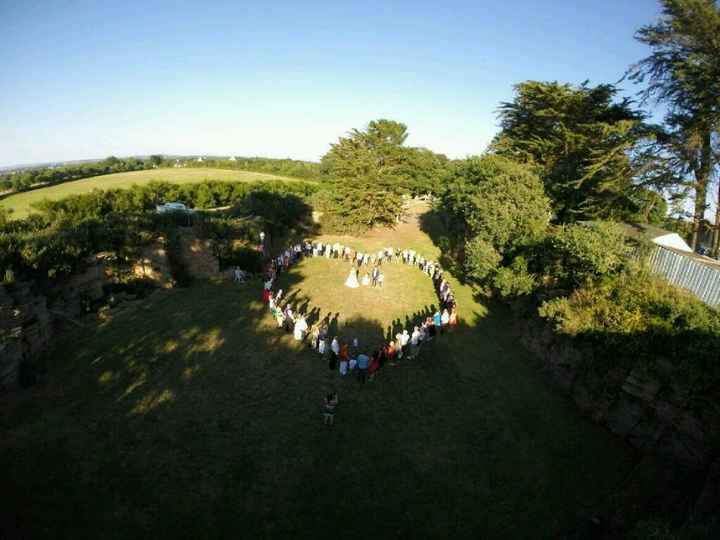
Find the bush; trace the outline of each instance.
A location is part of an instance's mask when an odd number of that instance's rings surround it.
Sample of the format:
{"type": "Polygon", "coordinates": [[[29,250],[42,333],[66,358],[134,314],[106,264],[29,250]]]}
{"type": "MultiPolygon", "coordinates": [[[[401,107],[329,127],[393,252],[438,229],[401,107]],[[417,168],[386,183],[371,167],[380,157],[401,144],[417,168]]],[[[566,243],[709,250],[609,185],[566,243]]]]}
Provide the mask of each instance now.
{"type": "Polygon", "coordinates": [[[562,227],[548,238],[548,250],[551,260],[548,270],[550,274],[573,287],[581,285],[588,281],[618,273],[625,268],[631,250],[626,241],[626,237],[621,227],[615,223],[605,222],[595,222],[589,225],[577,224],[562,227]]]}
{"type": "Polygon", "coordinates": [[[221,269],[237,266],[247,272],[254,274],[258,274],[262,272],[264,267],[263,257],[261,253],[256,250],[246,247],[228,247],[219,257],[221,269]]]}
{"type": "Polygon", "coordinates": [[[568,298],[558,298],[543,303],[539,310],[540,316],[553,323],[557,332],[591,344],[595,352],[595,359],[603,359],[603,364],[595,367],[605,370],[617,365],[629,369],[637,364],[653,370],[660,359],[667,359],[677,372],[677,378],[701,391],[717,388],[720,378],[720,365],[717,361],[717,352],[720,348],[720,313],[707,306],[688,292],[675,287],[662,278],[645,269],[626,272],[597,284],[590,283],[578,289],[568,298]]]}
{"type": "Polygon", "coordinates": [[[455,166],[452,177],[442,197],[442,206],[450,214],[456,234],[466,239],[478,236],[493,246],[496,251],[502,255],[518,247],[535,242],[544,236],[550,219],[550,203],[544,192],[542,182],[529,167],[498,156],[489,155],[460,161],[455,166]]]}
{"type": "Polygon", "coordinates": [[[526,259],[521,256],[517,256],[509,267],[500,267],[493,278],[493,286],[501,296],[506,298],[527,295],[531,293],[538,284],[534,275],[528,272],[528,265],[526,259]]]}
{"type": "Polygon", "coordinates": [[[478,236],[465,243],[465,250],[464,269],[467,276],[478,281],[482,281],[491,276],[495,273],[502,259],[501,256],[490,243],[478,236]]]}
{"type": "Polygon", "coordinates": [[[169,270],[172,277],[178,286],[183,287],[187,287],[192,283],[193,279],[189,272],[185,261],[182,255],[182,246],[180,236],[177,230],[171,228],[166,231],[166,253],[169,270]]]}

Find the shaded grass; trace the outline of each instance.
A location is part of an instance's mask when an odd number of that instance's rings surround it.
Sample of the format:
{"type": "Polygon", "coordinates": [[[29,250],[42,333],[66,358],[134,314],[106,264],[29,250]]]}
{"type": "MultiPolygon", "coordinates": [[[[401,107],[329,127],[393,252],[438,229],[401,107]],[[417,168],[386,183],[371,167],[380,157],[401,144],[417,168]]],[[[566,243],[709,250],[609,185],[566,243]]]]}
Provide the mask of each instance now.
{"type": "MultiPolygon", "coordinates": [[[[261,303],[259,282],[246,287],[208,283],[152,296],[143,308],[121,312],[108,324],[65,338],[47,358],[46,384],[0,405],[0,463],[6,473],[0,492],[22,529],[34,537],[175,538],[339,538],[553,538],[572,525],[579,510],[600,504],[631,469],[633,455],[620,441],[578,415],[573,405],[548,388],[511,332],[512,316],[500,306],[489,309],[475,301],[473,291],[452,280],[462,317],[455,335],[437,339],[415,360],[387,368],[367,386],[329,371],[322,358],[278,329],[261,303]],[[341,397],[334,430],[323,428],[319,410],[324,391],[335,388],[341,397]]],[[[405,306],[374,306],[373,290],[360,290],[354,299],[343,286],[347,266],[336,261],[307,260],[282,277],[287,291],[301,290],[311,304],[329,312],[345,304],[343,324],[376,336],[405,306]]],[[[431,257],[435,248],[412,225],[394,230],[391,245],[405,246],[415,241],[431,257]]],[[[347,242],[360,249],[380,248],[389,237],[370,235],[347,242]]],[[[420,305],[431,291],[421,288],[407,297],[393,291],[392,297],[420,305]]],[[[420,273],[401,265],[397,279],[424,279],[420,273]]]]}
{"type": "Polygon", "coordinates": [[[176,184],[196,183],[208,180],[239,182],[247,182],[267,180],[297,181],[291,178],[262,173],[233,170],[205,168],[165,168],[109,174],[64,183],[37,189],[12,195],[0,200],[0,206],[12,210],[11,218],[16,219],[25,217],[32,212],[31,204],[44,199],[57,200],[70,195],[87,193],[95,189],[109,189],[128,188],[134,185],[141,185],[156,181],[161,181],[176,184]]]}

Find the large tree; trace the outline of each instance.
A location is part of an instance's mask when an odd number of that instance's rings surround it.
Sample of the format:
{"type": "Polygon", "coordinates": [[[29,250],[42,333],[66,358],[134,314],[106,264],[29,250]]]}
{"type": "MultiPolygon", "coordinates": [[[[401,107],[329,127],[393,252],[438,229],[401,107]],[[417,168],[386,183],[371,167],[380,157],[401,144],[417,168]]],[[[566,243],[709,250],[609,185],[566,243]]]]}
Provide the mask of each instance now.
{"type": "Polygon", "coordinates": [[[616,101],[617,88],[612,85],[604,84],[592,87],[584,83],[578,87],[554,82],[526,81],[515,86],[515,99],[500,105],[499,112],[501,131],[492,142],[491,152],[534,166],[552,200],[556,221],[563,222],[597,218],[632,219],[638,212],[633,181],[634,172],[631,153],[636,144],[647,132],[641,113],[633,109],[629,99],[616,101]]]}
{"type": "Polygon", "coordinates": [[[456,255],[463,262],[467,277],[481,281],[493,275],[501,263],[510,263],[519,248],[533,243],[544,236],[550,217],[550,205],[539,178],[527,165],[519,164],[501,156],[488,155],[455,162],[446,188],[440,202],[441,209],[450,217],[449,230],[454,244],[458,247],[456,255]]]}
{"type": "Polygon", "coordinates": [[[442,177],[447,163],[446,157],[424,149],[404,146],[408,135],[406,125],[392,120],[380,119],[369,122],[365,130],[354,129],[349,132],[347,137],[343,137],[333,144],[321,162],[321,169],[324,174],[338,179],[369,181],[374,185],[400,192],[413,194],[437,190],[438,178],[442,177]]]}
{"type": "MultiPolygon", "coordinates": [[[[680,177],[692,175],[694,194],[692,245],[697,250],[701,225],[707,205],[707,191],[718,162],[718,130],[720,122],[720,9],[715,0],[661,0],[664,13],[656,23],[642,27],[636,34],[636,39],[652,48],[651,54],[629,69],[631,80],[647,85],[641,93],[643,99],[653,98],[667,106],[666,122],[669,132],[662,142],[662,148],[669,156],[664,165],[671,168],[680,177]]],[[[716,214],[716,227],[720,226],[720,207],[716,214]]],[[[714,250],[717,254],[717,233],[714,250]]]]}

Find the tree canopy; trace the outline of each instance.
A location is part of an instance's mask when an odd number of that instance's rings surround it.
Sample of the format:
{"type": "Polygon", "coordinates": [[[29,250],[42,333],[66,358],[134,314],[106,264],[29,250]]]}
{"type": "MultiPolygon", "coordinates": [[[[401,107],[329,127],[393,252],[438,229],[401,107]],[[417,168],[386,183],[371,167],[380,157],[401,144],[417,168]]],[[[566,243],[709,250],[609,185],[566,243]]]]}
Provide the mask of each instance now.
{"type": "Polygon", "coordinates": [[[515,100],[500,105],[499,112],[501,131],[492,142],[491,152],[532,165],[540,176],[551,199],[557,222],[571,222],[576,220],[603,218],[628,219],[638,212],[637,200],[633,200],[633,166],[630,154],[636,142],[647,133],[641,113],[633,109],[628,98],[616,102],[617,88],[606,83],[591,88],[585,83],[577,87],[554,82],[526,81],[515,86],[515,100]]]}
{"type": "Polygon", "coordinates": [[[365,130],[352,129],[346,137],[341,137],[338,142],[333,144],[321,161],[321,169],[324,174],[336,179],[361,179],[369,181],[374,185],[401,193],[420,193],[437,191],[439,183],[438,179],[442,177],[448,162],[444,155],[437,154],[425,149],[404,146],[408,135],[407,126],[402,123],[385,119],[370,121],[365,130]]]}
{"type": "MultiPolygon", "coordinates": [[[[640,92],[643,99],[653,98],[667,106],[665,121],[668,131],[659,141],[654,153],[665,153],[668,159],[658,161],[682,181],[689,174],[693,174],[694,204],[692,246],[698,248],[701,223],[706,209],[707,189],[712,175],[718,164],[718,131],[720,127],[720,34],[720,9],[714,0],[661,0],[664,15],[656,23],[644,26],[636,34],[636,39],[652,48],[651,54],[630,68],[629,77],[636,82],[647,86],[640,92]]],[[[716,215],[716,227],[720,225],[720,208],[716,215]]],[[[720,235],[716,235],[715,252],[720,241],[720,235]]]]}

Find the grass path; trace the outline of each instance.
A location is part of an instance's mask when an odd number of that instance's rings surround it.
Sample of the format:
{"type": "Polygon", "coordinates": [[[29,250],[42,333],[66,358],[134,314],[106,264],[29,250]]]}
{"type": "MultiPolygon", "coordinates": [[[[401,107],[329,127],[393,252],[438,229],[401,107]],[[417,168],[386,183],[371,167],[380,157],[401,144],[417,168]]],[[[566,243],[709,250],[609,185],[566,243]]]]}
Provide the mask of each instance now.
{"type": "Polygon", "coordinates": [[[299,181],[291,178],[262,173],[222,169],[202,168],[166,168],[110,174],[68,182],[56,185],[15,194],[0,200],[0,206],[13,210],[12,217],[18,219],[26,216],[32,211],[31,204],[46,198],[56,200],[71,195],[87,193],[95,189],[106,189],[129,188],[134,184],[141,185],[154,181],[160,181],[178,184],[194,183],[210,180],[240,182],[271,180],[299,181]]]}
{"type": "MultiPolygon", "coordinates": [[[[34,538],[229,538],[554,538],[573,524],[578,512],[602,502],[631,468],[633,455],[619,440],[579,416],[571,404],[546,385],[511,332],[512,314],[500,307],[488,308],[476,299],[471,288],[452,282],[463,317],[455,335],[438,338],[410,363],[387,368],[367,386],[329,371],[322,358],[277,329],[260,300],[260,288],[208,283],[155,295],[141,308],[118,313],[110,323],[67,337],[49,357],[46,384],[0,403],[0,459],[5,475],[0,494],[34,538]],[[341,396],[335,429],[323,428],[319,405],[324,391],[335,387],[341,396]]],[[[329,310],[347,293],[341,285],[309,274],[320,270],[306,263],[283,277],[289,291],[301,289],[311,303],[329,310]]],[[[438,253],[428,238],[411,222],[391,232],[378,232],[346,242],[361,249],[375,249],[383,244],[418,247],[429,256],[438,253]]],[[[357,307],[348,295],[346,301],[358,311],[348,322],[378,332],[393,310],[373,312],[357,307]]],[[[410,269],[406,279],[426,279],[410,269]]]]}

